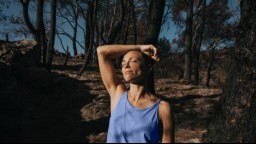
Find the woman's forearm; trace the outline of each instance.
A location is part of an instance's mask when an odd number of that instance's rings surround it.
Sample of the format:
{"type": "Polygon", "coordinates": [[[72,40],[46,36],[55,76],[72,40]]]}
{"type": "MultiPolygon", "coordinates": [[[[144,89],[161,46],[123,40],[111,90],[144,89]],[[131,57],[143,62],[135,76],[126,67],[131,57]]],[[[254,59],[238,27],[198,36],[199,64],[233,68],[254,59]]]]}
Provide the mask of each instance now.
{"type": "Polygon", "coordinates": [[[141,46],[142,45],[102,45],[104,46],[99,46],[97,49],[98,56],[100,53],[100,55],[104,55],[106,57],[111,59],[114,58],[118,57],[128,52],[128,51],[135,50],[140,50],[141,46]]]}

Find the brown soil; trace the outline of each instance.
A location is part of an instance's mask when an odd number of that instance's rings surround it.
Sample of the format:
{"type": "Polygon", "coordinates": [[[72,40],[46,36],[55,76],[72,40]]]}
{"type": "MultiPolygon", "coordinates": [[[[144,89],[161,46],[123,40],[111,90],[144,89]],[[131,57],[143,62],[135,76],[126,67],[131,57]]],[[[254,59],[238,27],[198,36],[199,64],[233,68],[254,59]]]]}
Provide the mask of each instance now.
{"type": "MultiPolygon", "coordinates": [[[[40,55],[36,50],[37,57],[33,54],[28,54],[26,58],[20,60],[22,54],[13,50],[3,52],[9,57],[5,57],[4,61],[0,61],[0,111],[1,115],[0,124],[0,143],[5,142],[29,142],[33,143],[54,142],[62,143],[70,142],[85,143],[106,142],[106,138],[110,114],[110,100],[107,92],[102,82],[97,65],[89,65],[81,77],[77,74],[82,65],[83,61],[80,57],[69,60],[67,66],[63,66],[65,57],[54,57],[53,67],[51,73],[44,68],[37,66],[40,62],[40,55]],[[6,64],[6,60],[10,60],[12,65],[6,64]]],[[[226,71],[229,67],[225,56],[229,56],[226,51],[221,51],[213,68],[210,84],[212,88],[208,88],[201,86],[194,86],[181,79],[182,75],[182,58],[178,55],[171,56],[163,60],[156,65],[155,73],[156,75],[155,83],[157,95],[171,103],[173,107],[175,123],[175,142],[182,143],[198,143],[202,142],[202,135],[207,131],[207,126],[212,118],[217,107],[222,90],[218,88],[224,86],[226,75],[226,71]]],[[[200,67],[200,84],[204,85],[206,81],[206,77],[207,63],[203,61],[200,67]]],[[[116,73],[121,76],[120,70],[116,73]]],[[[0,41],[0,44],[4,42],[0,41]]]]}
{"type": "MultiPolygon", "coordinates": [[[[0,83],[3,87],[0,94],[1,117],[0,130],[0,142],[19,142],[40,143],[44,142],[67,143],[85,143],[106,142],[106,138],[110,114],[110,99],[101,79],[98,67],[91,64],[81,76],[76,75],[83,63],[81,59],[73,59],[69,61],[67,66],[63,66],[64,58],[57,58],[55,57],[51,73],[45,69],[40,67],[27,68],[24,72],[24,76],[19,79],[8,74],[8,70],[4,75],[0,75],[5,81],[0,83]]],[[[211,89],[200,86],[194,86],[178,79],[177,77],[162,77],[155,80],[157,94],[164,99],[170,101],[173,107],[175,122],[175,142],[184,143],[195,143],[202,142],[202,135],[206,132],[208,123],[212,118],[217,107],[220,95],[223,92],[218,88],[211,89]]],[[[6,70],[5,67],[1,70],[6,70]]]]}
{"type": "MultiPolygon", "coordinates": [[[[89,66],[82,76],[77,76],[77,73],[82,64],[82,60],[70,60],[67,66],[61,66],[64,60],[56,58],[52,72],[59,75],[54,87],[58,87],[57,92],[51,94],[46,98],[36,104],[38,106],[29,106],[32,107],[42,107],[39,109],[33,109],[28,117],[33,117],[32,120],[27,122],[29,127],[32,129],[39,129],[43,132],[36,132],[28,136],[30,138],[34,136],[35,139],[30,139],[31,141],[41,137],[40,142],[44,141],[49,142],[88,142],[92,143],[97,142],[105,142],[110,114],[109,108],[110,102],[108,94],[103,85],[97,66],[89,66]],[[39,106],[43,103],[47,103],[47,106],[39,106]],[[45,119],[38,120],[37,117],[44,117],[45,119]],[[51,133],[49,134],[41,134],[46,131],[51,133]]],[[[219,97],[222,92],[220,89],[212,89],[185,84],[173,79],[167,78],[163,78],[159,79],[156,79],[156,93],[166,98],[171,102],[173,107],[175,120],[175,142],[182,143],[198,143],[202,142],[202,135],[206,132],[208,123],[212,118],[218,103],[219,97]]]]}

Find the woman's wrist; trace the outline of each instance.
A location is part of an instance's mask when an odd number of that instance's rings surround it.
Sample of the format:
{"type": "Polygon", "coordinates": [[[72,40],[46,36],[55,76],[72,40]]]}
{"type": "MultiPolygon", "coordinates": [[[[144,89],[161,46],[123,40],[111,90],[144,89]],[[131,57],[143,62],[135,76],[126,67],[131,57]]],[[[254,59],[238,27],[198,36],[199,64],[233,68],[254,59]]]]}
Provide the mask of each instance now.
{"type": "Polygon", "coordinates": [[[141,51],[141,45],[136,45],[135,50],[140,51],[141,51]]]}

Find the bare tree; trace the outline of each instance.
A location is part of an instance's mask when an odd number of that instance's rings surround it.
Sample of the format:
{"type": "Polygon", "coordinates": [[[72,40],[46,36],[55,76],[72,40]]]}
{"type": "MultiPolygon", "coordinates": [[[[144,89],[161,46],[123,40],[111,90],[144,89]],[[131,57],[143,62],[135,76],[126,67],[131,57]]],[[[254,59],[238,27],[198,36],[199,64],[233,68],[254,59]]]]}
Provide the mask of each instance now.
{"type": "MultiPolygon", "coordinates": [[[[149,11],[147,23],[147,29],[148,29],[147,33],[147,37],[145,41],[145,43],[152,44],[156,46],[157,46],[158,37],[160,32],[160,30],[162,23],[162,19],[164,11],[165,1],[166,0],[151,0],[150,3],[149,7],[149,11]]],[[[154,82],[154,71],[152,70],[149,74],[148,80],[150,92],[155,93],[154,82]]]]}
{"type": "Polygon", "coordinates": [[[200,51],[204,34],[205,20],[205,12],[206,4],[206,0],[203,0],[198,2],[197,8],[201,10],[197,10],[200,12],[200,20],[198,26],[198,27],[195,31],[195,37],[196,40],[193,47],[193,52],[192,57],[193,55],[194,69],[193,67],[194,73],[194,84],[197,85],[199,84],[199,67],[200,63],[199,59],[200,55],[200,51]]]}
{"type": "Polygon", "coordinates": [[[184,77],[183,75],[184,80],[192,81],[191,80],[191,65],[192,61],[191,57],[192,41],[192,35],[193,19],[193,0],[187,0],[188,5],[187,6],[187,10],[186,8],[187,12],[186,24],[185,37],[185,55],[184,72],[184,77]]]}
{"type": "MultiPolygon", "coordinates": [[[[218,50],[225,48],[229,48],[234,46],[235,45],[231,42],[234,41],[234,34],[233,32],[235,28],[232,24],[226,24],[230,17],[231,17],[231,13],[228,8],[228,1],[219,0],[215,0],[211,2],[210,2],[208,6],[208,9],[206,9],[206,13],[208,17],[205,20],[204,32],[204,36],[202,40],[204,41],[204,46],[208,47],[207,48],[206,50],[208,54],[209,55],[202,55],[202,59],[206,61],[207,67],[206,71],[207,73],[207,80],[205,84],[208,87],[210,87],[210,81],[212,77],[211,73],[214,68],[214,64],[215,64],[217,59],[216,56],[218,50]]],[[[199,75],[195,74],[195,78],[197,75],[199,79],[199,75]]],[[[196,65],[196,61],[194,64],[196,65]]],[[[195,52],[196,54],[196,49],[195,52]]]]}
{"type": "Polygon", "coordinates": [[[81,67],[79,72],[78,75],[82,75],[87,65],[88,64],[92,54],[94,43],[95,27],[95,17],[97,14],[97,6],[98,0],[89,0],[88,5],[87,15],[86,28],[86,36],[87,38],[85,44],[86,45],[88,50],[87,53],[85,50],[85,56],[83,66],[81,67]]]}
{"type": "Polygon", "coordinates": [[[59,35],[60,34],[57,34],[58,38],[60,41],[62,48],[66,54],[66,58],[64,64],[62,65],[67,66],[68,60],[70,55],[69,50],[69,49],[68,45],[66,50],[64,47],[63,41],[59,35]]]}
{"type": "Polygon", "coordinates": [[[75,7],[76,8],[72,7],[74,15],[74,29],[72,43],[73,44],[74,56],[78,55],[77,54],[77,45],[76,47],[77,34],[78,20],[79,16],[79,12],[78,8],[79,10],[78,4],[78,0],[75,0],[75,5],[74,3],[75,7]]]}
{"type": "Polygon", "coordinates": [[[241,16],[240,23],[238,28],[240,29],[239,37],[236,41],[236,45],[234,51],[234,57],[232,65],[230,69],[229,76],[223,93],[220,99],[220,104],[215,116],[212,120],[209,126],[207,133],[204,138],[205,142],[220,142],[224,143],[228,142],[235,143],[256,143],[256,118],[255,120],[256,114],[256,77],[255,79],[256,73],[256,37],[255,33],[256,29],[256,13],[255,15],[256,3],[252,0],[241,0],[241,16]]]}
{"type": "Polygon", "coordinates": [[[23,14],[25,22],[27,26],[31,32],[34,37],[34,38],[41,46],[43,53],[43,65],[45,65],[46,61],[47,42],[47,39],[45,35],[44,19],[43,14],[44,4],[44,0],[38,0],[37,6],[36,23],[36,29],[31,22],[29,15],[29,9],[28,11],[30,0],[20,0],[21,3],[23,7],[23,14]]]}
{"type": "Polygon", "coordinates": [[[56,14],[57,0],[52,0],[51,5],[51,19],[50,34],[50,39],[49,37],[47,48],[46,63],[47,68],[50,70],[52,63],[53,52],[55,41],[56,25],[56,14]]]}
{"type": "MultiPolygon", "coordinates": [[[[84,46],[80,44],[81,43],[77,41],[77,36],[78,28],[83,29],[81,30],[85,31],[83,27],[78,23],[79,17],[82,13],[83,16],[83,7],[81,6],[81,2],[80,5],[78,0],[69,0],[67,1],[60,1],[60,6],[58,9],[59,18],[60,17],[62,18],[66,21],[61,24],[63,24],[68,23],[71,27],[73,30],[73,34],[69,34],[69,32],[66,32],[62,27],[58,28],[61,29],[59,33],[64,35],[71,39],[73,48],[73,53],[74,57],[78,54],[77,45],[78,43],[80,47],[84,49],[84,46]]],[[[85,20],[86,22],[86,19],[85,20]]]]}
{"type": "Polygon", "coordinates": [[[137,44],[137,28],[136,24],[137,26],[137,21],[135,11],[134,0],[130,0],[129,2],[130,2],[131,7],[131,11],[132,15],[131,13],[132,17],[133,25],[132,31],[133,37],[133,43],[136,44],[137,44]]]}

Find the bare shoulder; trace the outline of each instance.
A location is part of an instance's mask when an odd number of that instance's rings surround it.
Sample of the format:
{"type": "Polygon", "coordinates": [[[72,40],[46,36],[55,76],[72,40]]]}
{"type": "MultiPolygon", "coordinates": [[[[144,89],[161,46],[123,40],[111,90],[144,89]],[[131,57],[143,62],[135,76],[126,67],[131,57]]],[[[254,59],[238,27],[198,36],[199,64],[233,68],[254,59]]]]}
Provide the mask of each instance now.
{"type": "Polygon", "coordinates": [[[165,108],[166,110],[171,108],[171,104],[169,102],[165,101],[162,100],[160,103],[159,107],[161,107],[159,108],[164,110],[165,108]]]}
{"type": "Polygon", "coordinates": [[[159,107],[159,111],[160,117],[171,115],[172,112],[171,105],[169,102],[165,101],[162,100],[160,103],[159,107]]]}

